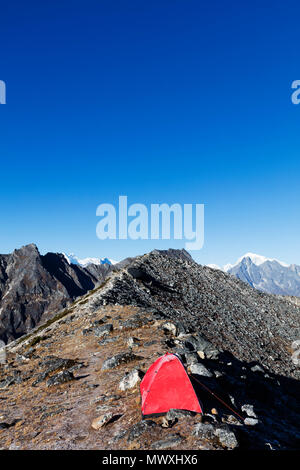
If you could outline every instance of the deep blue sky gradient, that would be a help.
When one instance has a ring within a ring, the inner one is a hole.
[[[182,247],[183,241],[101,241],[96,238],[96,206],[104,202],[116,203],[118,195],[127,195],[130,203],[205,203],[205,244],[203,250],[191,253],[198,262],[223,264],[234,261],[245,252],[250,251],[300,264],[299,217],[300,189],[300,107],[291,103],[291,82],[300,78],[300,4],[295,1],[247,1],[151,0],[103,0],[19,1],[1,2],[0,37],[0,79],[7,83],[7,105],[0,105],[0,253],[6,253],[26,243],[36,242],[42,253],[48,251],[74,252],[80,256],[106,256],[119,259],[148,251],[153,248]]]

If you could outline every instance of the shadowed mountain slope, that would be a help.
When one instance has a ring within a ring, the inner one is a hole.
[[[80,266],[69,264],[62,254],[49,253],[44,256],[40,254],[36,246],[32,244],[16,250],[10,255],[0,255],[0,339],[8,342],[25,334],[38,324],[43,319],[47,319],[51,313],[63,308],[71,301],[92,289],[102,281],[113,268],[112,266],[105,264],[98,266],[90,265],[85,268]]]

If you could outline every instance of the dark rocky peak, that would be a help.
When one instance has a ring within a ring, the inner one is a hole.
[[[91,265],[86,268],[78,265],[69,264],[63,254],[53,253],[48,253],[42,256],[35,244],[30,244],[17,249],[10,255],[0,255],[0,339],[8,342],[28,332],[42,320],[53,316],[69,302],[91,290],[102,281],[114,267],[107,265],[95,266]]]
[[[111,270],[107,268],[110,265],[101,265],[99,266],[93,265],[84,269],[81,265],[69,264],[64,255],[59,253],[48,253],[42,257],[42,264],[46,271],[50,274],[67,289],[70,298],[74,298],[85,294],[89,290],[93,289],[98,281],[103,278]]]

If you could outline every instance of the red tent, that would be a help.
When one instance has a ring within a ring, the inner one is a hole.
[[[167,353],[158,359],[151,365],[140,384],[140,388],[142,399],[142,414],[145,415],[165,413],[172,409],[190,410],[195,412],[202,413],[202,410],[192,385],[182,363],[178,357],[173,354]]]

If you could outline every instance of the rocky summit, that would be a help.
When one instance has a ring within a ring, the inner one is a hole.
[[[299,322],[300,306],[291,299],[262,293],[226,273],[198,265],[183,249],[152,252],[126,261],[110,272],[99,286],[79,297],[64,310],[49,306],[49,316],[27,334],[7,344],[0,366],[0,449],[172,449],[227,450],[236,452],[247,449],[281,450],[299,448],[300,441],[299,414],[299,367],[292,359],[292,342],[300,337]],[[165,416],[142,418],[139,383],[153,361],[168,351],[177,354],[184,364],[203,407],[203,415],[180,410],[170,410]]]

